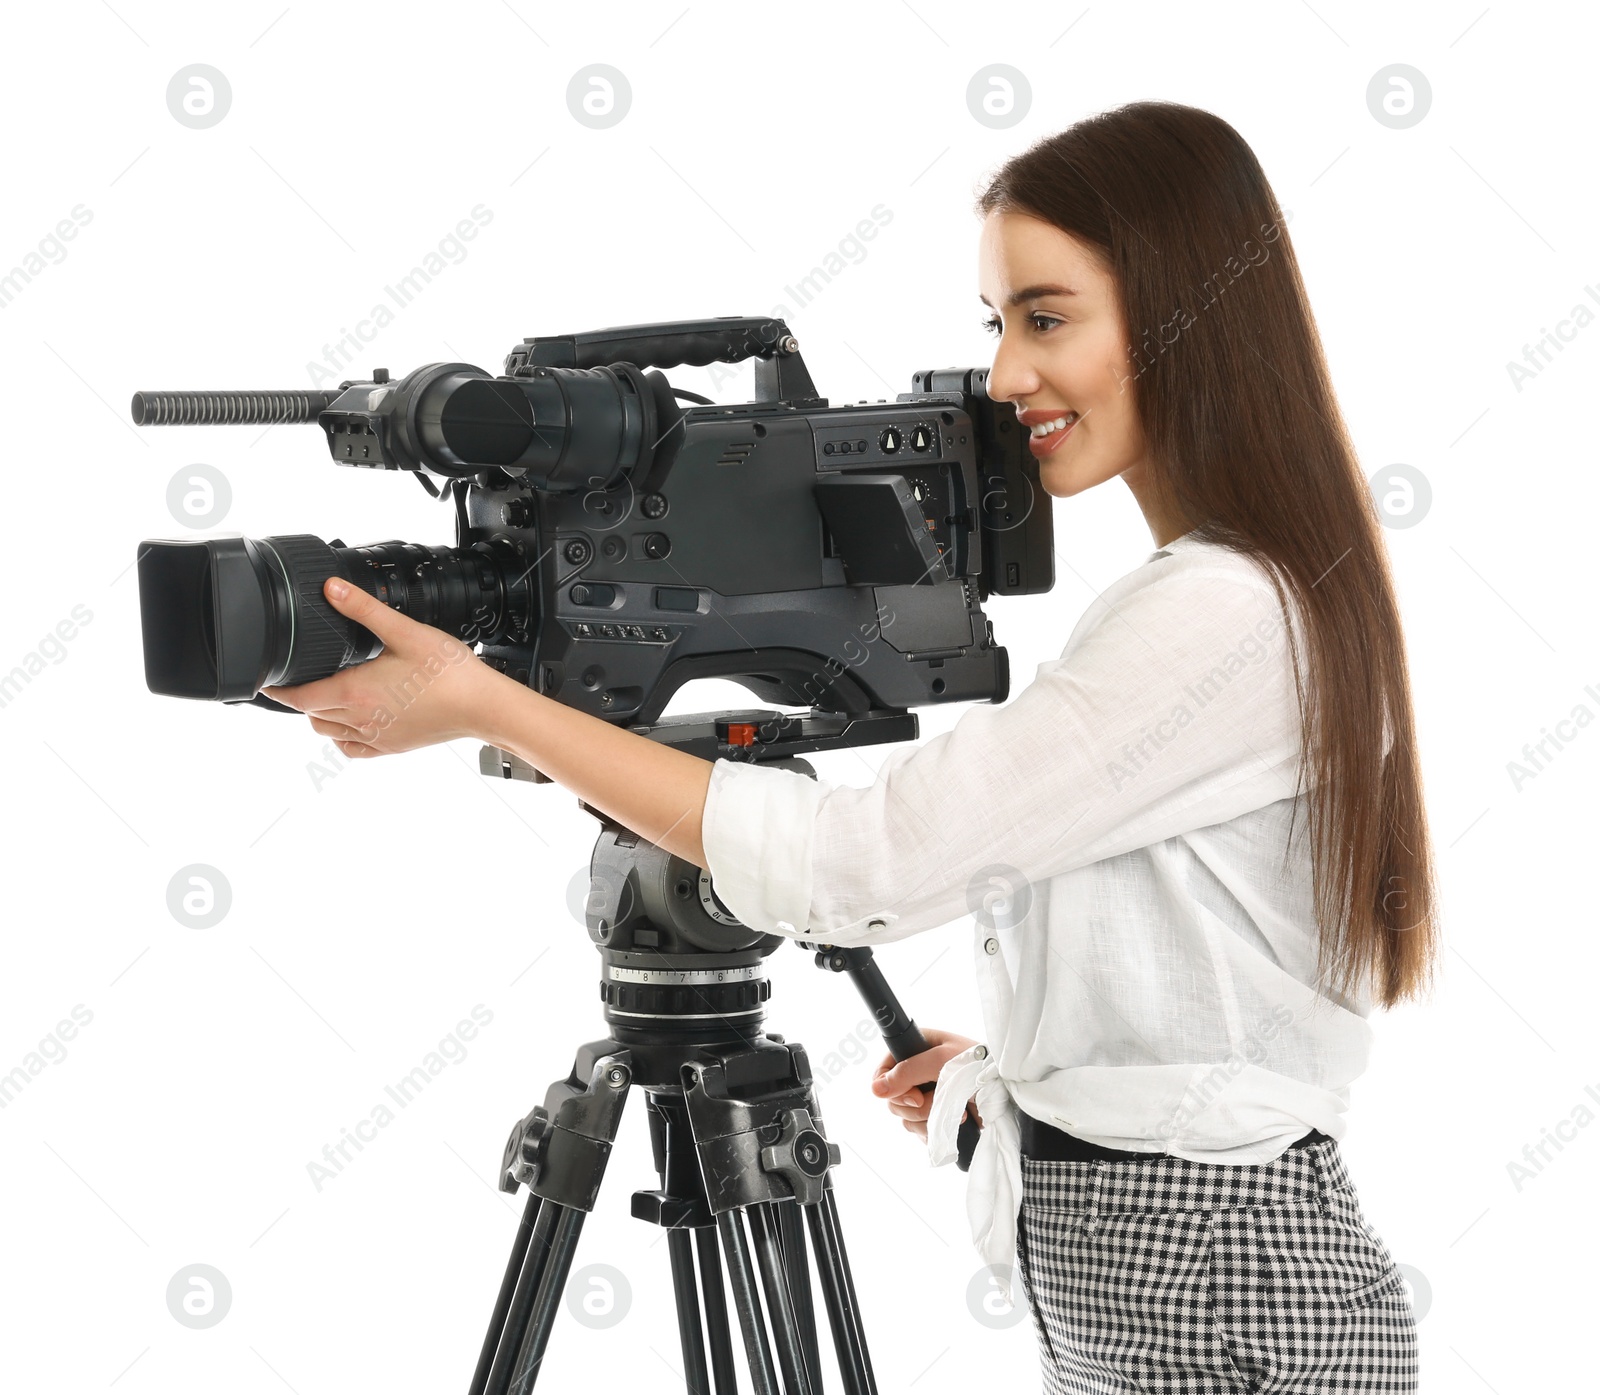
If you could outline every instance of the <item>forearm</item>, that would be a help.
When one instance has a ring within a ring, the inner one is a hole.
[[[486,742],[512,752],[592,806],[659,847],[704,869],[707,862],[700,832],[713,762],[659,743],[555,701],[507,678],[496,690],[479,735]]]

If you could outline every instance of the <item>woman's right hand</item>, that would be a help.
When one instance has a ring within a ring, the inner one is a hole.
[[[876,1069],[871,1086],[874,1094],[888,1099],[890,1112],[902,1120],[906,1128],[926,1140],[928,1117],[932,1107],[934,1085],[944,1064],[977,1042],[973,1039],[935,1028],[922,1028],[922,1035],[930,1044],[930,1049],[899,1062],[891,1055],[886,1055]],[[967,1112],[982,1127],[974,1101],[968,1100]]]

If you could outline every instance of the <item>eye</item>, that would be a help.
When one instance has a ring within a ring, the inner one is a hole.
[[[1029,321],[1036,325],[1037,332],[1044,333],[1050,328],[1063,322],[1059,319],[1035,313],[1028,316]],[[1001,324],[998,317],[992,316],[979,322],[981,326],[992,335],[1000,334]],[[1043,321],[1043,328],[1037,328],[1039,321]]]

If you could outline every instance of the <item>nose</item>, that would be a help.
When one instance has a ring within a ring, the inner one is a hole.
[[[1038,392],[1039,376],[1028,361],[1025,349],[1011,337],[1003,334],[995,348],[994,359],[987,377],[986,390],[993,401],[1014,401]]]

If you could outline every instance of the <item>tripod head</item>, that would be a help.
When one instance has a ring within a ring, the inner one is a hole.
[[[658,1088],[672,1088],[685,1062],[699,1052],[760,1043],[771,986],[762,963],[787,937],[814,954],[817,967],[851,976],[892,1054],[899,1060],[926,1050],[928,1045],[878,969],[870,947],[841,948],[821,942],[754,932],[737,920],[718,898],[709,872],[652,844],[600,810],[579,801],[603,825],[590,864],[590,888],[585,907],[585,925],[602,958],[601,1000],[612,1038],[633,1047],[649,1078]],[[800,755],[887,740],[915,739],[916,714],[893,712],[784,714],[766,708],[679,717],[634,731],[699,756],[774,764],[814,778],[815,771]],[[548,782],[545,776],[512,753],[484,745],[479,768],[486,774]]]

